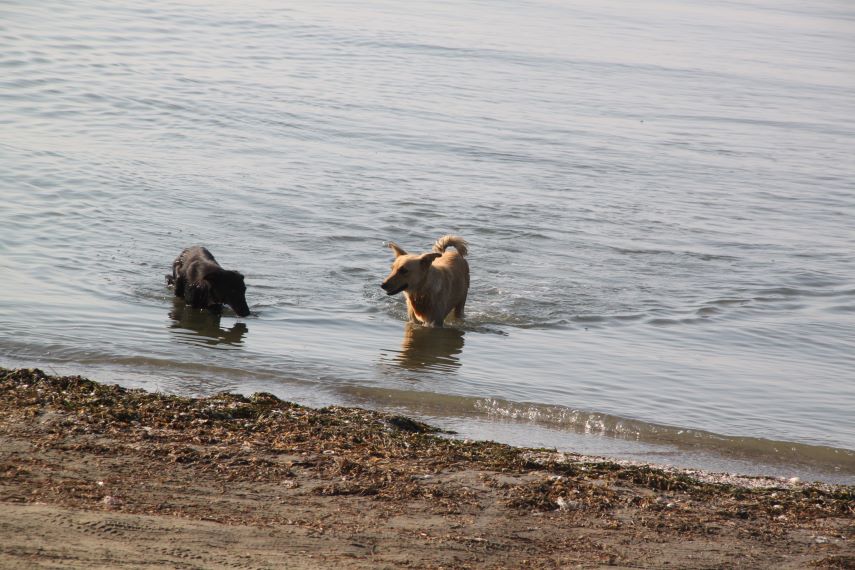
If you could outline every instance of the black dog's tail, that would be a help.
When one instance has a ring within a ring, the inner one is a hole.
[[[461,256],[467,256],[468,252],[468,243],[461,237],[453,235],[445,235],[436,241],[433,247],[433,251],[440,254],[444,253],[447,247],[452,246],[458,251]]]

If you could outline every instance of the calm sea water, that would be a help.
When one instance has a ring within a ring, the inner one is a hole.
[[[0,8],[0,365],[37,367],[185,395],[264,391],[307,404],[352,404],[413,414],[475,437],[703,468],[855,482],[855,6],[849,1],[713,1],[271,2],[5,2]],[[424,252],[438,236],[454,232],[471,241],[472,286],[465,323],[442,331],[408,326],[401,297],[387,298],[379,287],[392,258],[383,241]],[[252,317],[244,319],[188,311],[171,297],[163,278],[180,249],[195,242],[209,247],[223,265],[246,273]]]

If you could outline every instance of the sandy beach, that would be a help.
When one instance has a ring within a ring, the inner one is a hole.
[[[732,479],[599,461],[542,450],[519,449],[495,443],[461,441],[408,418],[349,408],[309,409],[261,393],[248,397],[226,394],[196,400],[98,384],[80,377],[54,377],[35,369],[0,371],[0,568],[34,568],[554,568],[611,566],[629,568],[855,568],[855,488],[758,479]]]

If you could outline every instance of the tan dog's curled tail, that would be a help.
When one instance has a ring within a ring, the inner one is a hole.
[[[461,237],[453,235],[445,235],[437,240],[433,246],[433,252],[443,254],[448,246],[453,246],[461,256],[467,256],[468,252],[468,243]]]

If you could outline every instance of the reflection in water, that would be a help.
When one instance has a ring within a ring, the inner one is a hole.
[[[218,344],[237,345],[242,344],[242,340],[248,329],[244,323],[238,322],[228,329],[220,327],[221,315],[186,306],[183,300],[177,298],[173,300],[173,309],[168,315],[174,322],[169,325],[180,341],[195,344],[220,345]]]
[[[460,359],[456,356],[462,352],[464,344],[464,331],[451,328],[431,328],[407,322],[405,326],[403,339],[400,352],[395,360],[402,368],[419,370],[417,369],[433,368],[452,369],[460,366]]]

